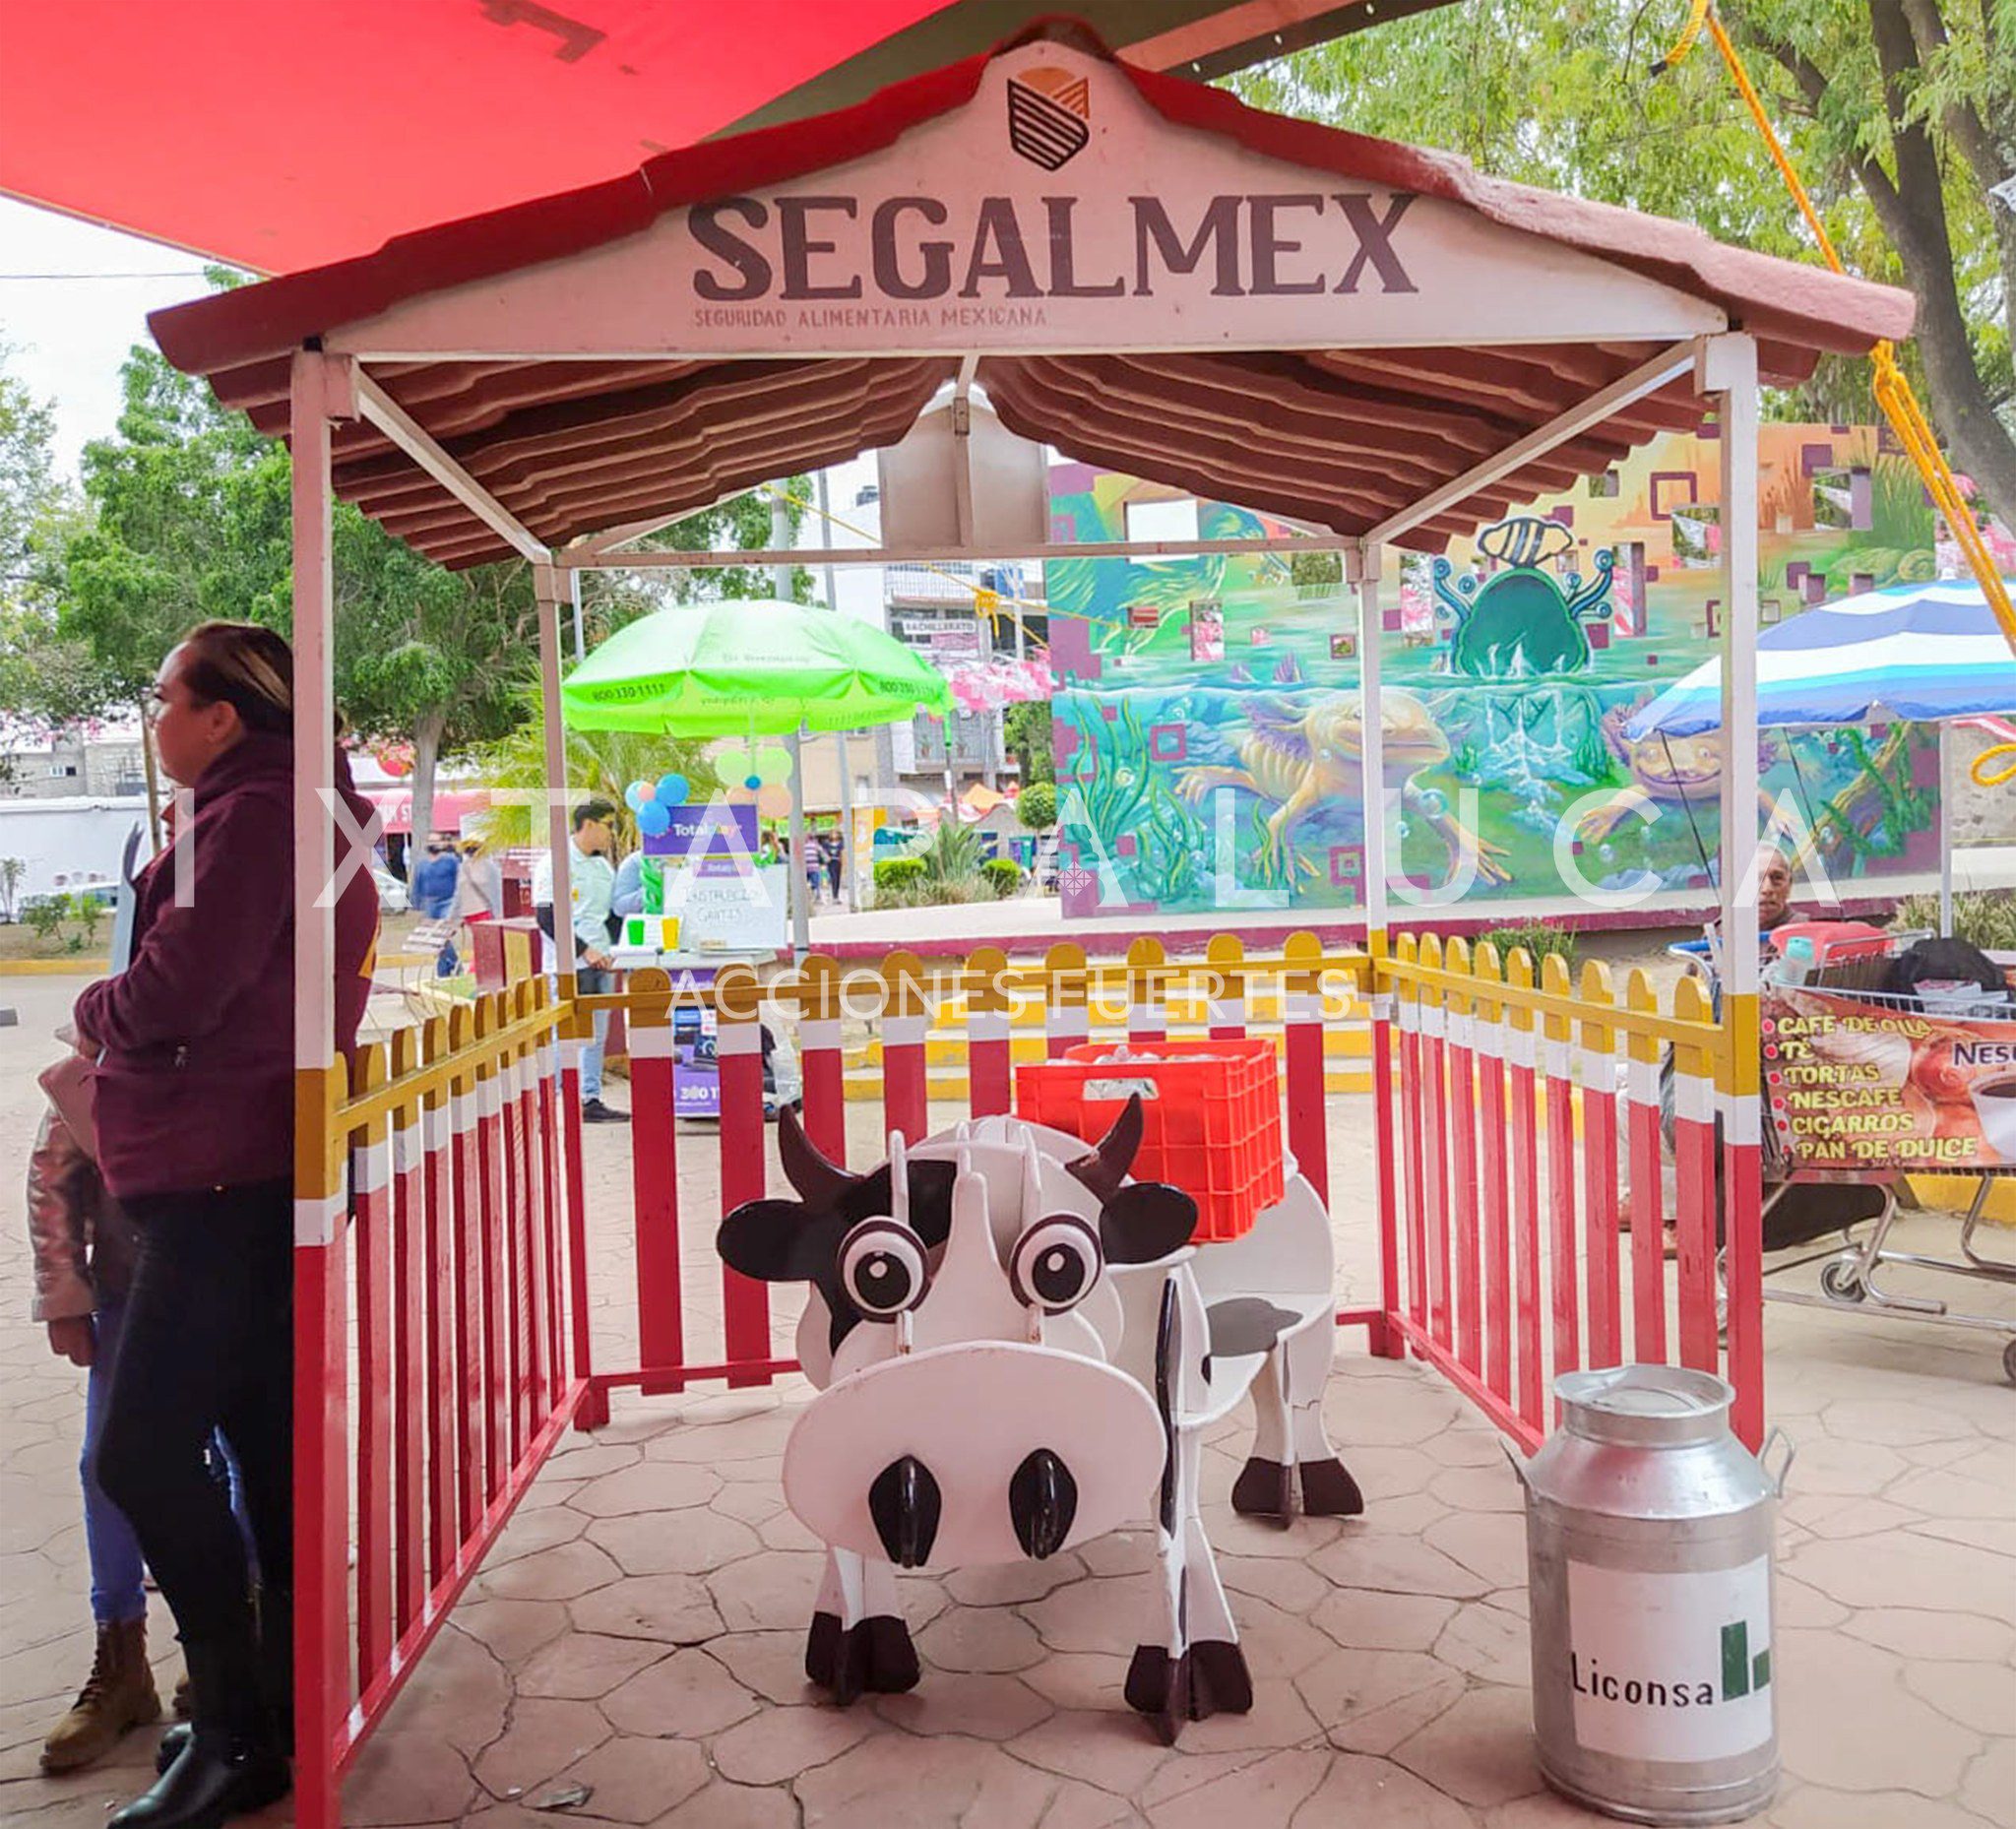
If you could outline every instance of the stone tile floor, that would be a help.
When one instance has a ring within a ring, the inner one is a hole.
[[[778,1491],[779,1456],[802,1390],[619,1403],[612,1426],[555,1456],[363,1758],[345,1797],[348,1824],[547,1829],[569,1819],[679,1829],[1270,1829],[1533,1828],[1597,1820],[1543,1791],[1530,1754],[1523,1545],[1517,1485],[1492,1432],[1421,1366],[1372,1361],[1345,1341],[1327,1404],[1332,1431],[1369,1495],[1365,1519],[1270,1528],[1231,1515],[1224,1500],[1245,1445],[1235,1424],[1207,1453],[1207,1518],[1257,1683],[1253,1714],[1197,1725],[1165,1750],[1122,1703],[1118,1690],[1146,1601],[1147,1534],[1121,1533],[1041,1566],[900,1580],[926,1672],[915,1693],[831,1710],[805,1688],[798,1661],[820,1560]],[[1948,1829],[2016,1822],[2016,1405],[1989,1339],[1779,1307],[1769,1310],[1770,1409],[1799,1449],[1782,1518],[1777,1647],[1786,1780],[1765,1820],[1781,1829]],[[80,1381],[25,1321],[27,1270],[16,1188],[0,1189],[0,1273],[17,1296],[0,1323],[0,1816],[9,1829],[83,1829],[139,1787],[155,1735],[135,1733],[110,1765],[59,1782],[36,1776],[34,1752],[90,1661],[74,1477]],[[0,1160],[19,1161],[33,1120],[31,1081],[61,996],[32,981],[3,986],[24,1027],[0,1032]],[[598,1240],[596,1284],[608,1361],[622,1354],[620,1139],[598,1138],[593,1186],[619,1222]],[[1908,1223],[1921,1245],[1950,1243],[1951,1222],[1927,1216]],[[156,1650],[165,1690],[177,1661],[158,1605]],[[1346,1237],[1346,1283],[1362,1289],[1362,1238]],[[680,1171],[704,1180],[711,1149],[693,1149]],[[1362,1152],[1345,1145],[1338,1185],[1362,1167]]]

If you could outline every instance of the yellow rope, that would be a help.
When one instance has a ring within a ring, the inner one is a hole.
[[[1042,652],[1048,645],[1027,628],[1018,610],[1026,609],[1049,610],[1045,599],[1019,597],[989,591],[935,564],[919,560],[923,570],[973,594],[976,616],[984,617],[996,632],[1004,616],[1023,627],[1026,641]],[[821,510],[814,502],[792,495],[779,485],[764,482],[758,488],[772,498],[822,517],[830,526],[838,527],[869,541],[871,545],[879,542],[877,535],[852,524],[831,510]],[[995,604],[990,610],[981,603],[982,597],[992,597]]]
[[[1654,68],[1653,75],[1657,77],[1677,68],[1693,49],[1707,24],[1710,10],[1710,0],[1691,0],[1688,16],[1678,38]]]
[[[1939,511],[1943,513],[2012,651],[2016,653],[2016,610],[1925,415],[1897,360],[1893,345],[1884,339],[1871,349],[1875,398]],[[1675,69],[1691,49],[1705,26],[1826,263],[1837,275],[1847,272],[1793,164],[1732,41],[1716,13],[1712,0],[1694,0],[1679,39],[1659,68]]]
[[[1985,788],[2005,786],[2016,780],[2016,743],[2005,743],[1989,747],[1975,759],[1970,772],[1975,782]]]

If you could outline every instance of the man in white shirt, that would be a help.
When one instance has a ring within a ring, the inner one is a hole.
[[[592,798],[573,809],[569,866],[572,911],[571,929],[576,948],[577,987],[582,994],[602,994],[612,987],[612,963],[608,922],[616,874],[607,854],[613,848],[614,807],[606,801]],[[584,1122],[626,1122],[629,1114],[606,1105],[601,1099],[603,1049],[608,1023],[606,1010],[595,1014],[593,1040],[583,1050],[581,1069],[582,1114]],[[532,893],[536,915],[557,948],[558,926],[553,914],[553,873],[550,857],[541,860],[534,872]]]

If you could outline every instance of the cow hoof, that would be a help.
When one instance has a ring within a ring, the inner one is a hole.
[[[1299,1468],[1303,1507],[1310,1516],[1354,1517],[1364,1513],[1364,1501],[1360,1489],[1342,1462],[1334,1457],[1326,1460],[1300,1463]]]
[[[1273,1518],[1285,1526],[1292,1521],[1293,1507],[1292,1496],[1293,1465],[1255,1457],[1248,1460],[1234,1483],[1231,1494],[1232,1509],[1243,1515]]]
[[[1200,1721],[1218,1713],[1240,1714],[1250,1712],[1254,1698],[1252,1683],[1243,1652],[1237,1641],[1193,1641],[1188,1654],[1192,1669],[1190,1679],[1191,1719]]]
[[[1165,1743],[1173,1744],[1184,1722],[1203,1720],[1220,1713],[1247,1713],[1253,1705],[1253,1689],[1242,1650],[1236,1642],[1198,1641],[1173,1660],[1165,1647],[1150,1645],[1136,1647],[1123,1690],[1129,1706],[1153,1719]]]
[[[1124,1684],[1124,1697],[1130,1707],[1152,1720],[1164,1744],[1173,1744],[1182,1722],[1189,1718],[1188,1694],[1189,1657],[1171,1659],[1166,1647],[1141,1644],[1134,1653]]]
[[[919,1664],[905,1621],[892,1615],[871,1616],[845,1630],[836,1614],[816,1612],[807,1639],[805,1670],[808,1680],[828,1690],[836,1706],[847,1707],[861,1693],[902,1693],[914,1687],[919,1679]]]

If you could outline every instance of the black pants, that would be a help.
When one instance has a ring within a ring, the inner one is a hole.
[[[206,1467],[206,1446],[220,1426],[238,1457],[256,1552],[269,1584],[291,1588],[292,1203],[290,1182],[284,1180],[133,1199],[124,1204],[140,1228],[141,1243],[96,1468],[99,1484],[128,1517],[185,1644],[220,1647],[228,1654],[251,1648],[254,1632],[245,1549],[225,1494]]]

